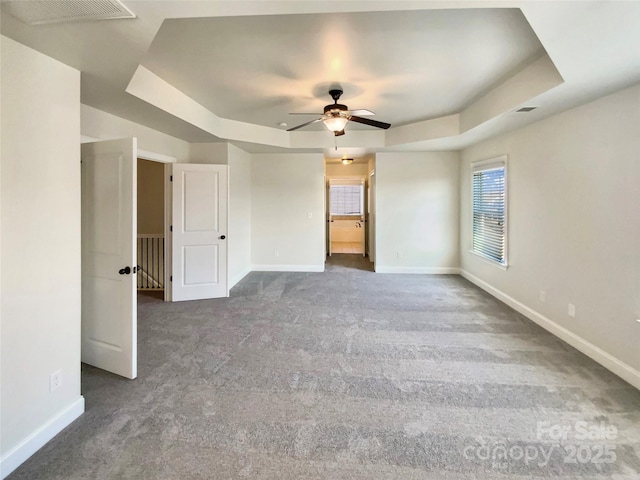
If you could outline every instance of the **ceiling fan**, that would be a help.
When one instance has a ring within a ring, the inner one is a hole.
[[[388,129],[391,125],[387,123],[364,118],[360,115],[374,115],[374,113],[368,110],[349,110],[347,106],[337,102],[343,93],[342,89],[333,89],[328,92],[334,101],[334,104],[325,105],[323,114],[307,113],[292,113],[295,115],[322,115],[318,118],[289,129],[286,131],[293,131],[314,123],[322,121],[329,130],[333,132],[335,136],[340,136],[345,134],[344,128],[348,121],[351,121],[384,129]]]

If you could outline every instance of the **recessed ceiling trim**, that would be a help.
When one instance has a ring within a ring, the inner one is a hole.
[[[34,25],[97,20],[137,18],[136,15],[118,0],[34,0],[26,1],[14,0],[3,2],[3,10],[29,25]]]

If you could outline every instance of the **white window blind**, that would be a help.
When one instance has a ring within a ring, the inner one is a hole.
[[[362,215],[363,191],[363,186],[359,184],[357,185],[330,185],[330,211],[331,215]]]
[[[489,165],[474,167],[473,172],[473,247],[473,251],[478,254],[502,265],[506,265],[506,183],[505,178],[506,170],[504,162],[494,163]]]

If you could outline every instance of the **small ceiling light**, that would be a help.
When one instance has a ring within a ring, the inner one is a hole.
[[[278,125],[281,127],[286,127],[289,125],[285,122],[280,122]]]
[[[348,118],[339,114],[335,115],[330,114],[328,115],[325,114],[325,118],[323,120],[324,125],[337,136],[344,135],[344,128],[348,121]]]
[[[352,164],[354,159],[352,158],[343,158],[342,160],[342,164],[346,165],[350,165]]]

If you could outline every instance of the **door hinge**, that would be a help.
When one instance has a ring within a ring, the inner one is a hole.
[[[173,180],[173,175],[170,175],[170,182],[174,181]]]
[[[172,224],[170,227],[170,232],[174,231],[173,230]]]
[[[172,282],[172,276],[170,276],[170,282]]]

